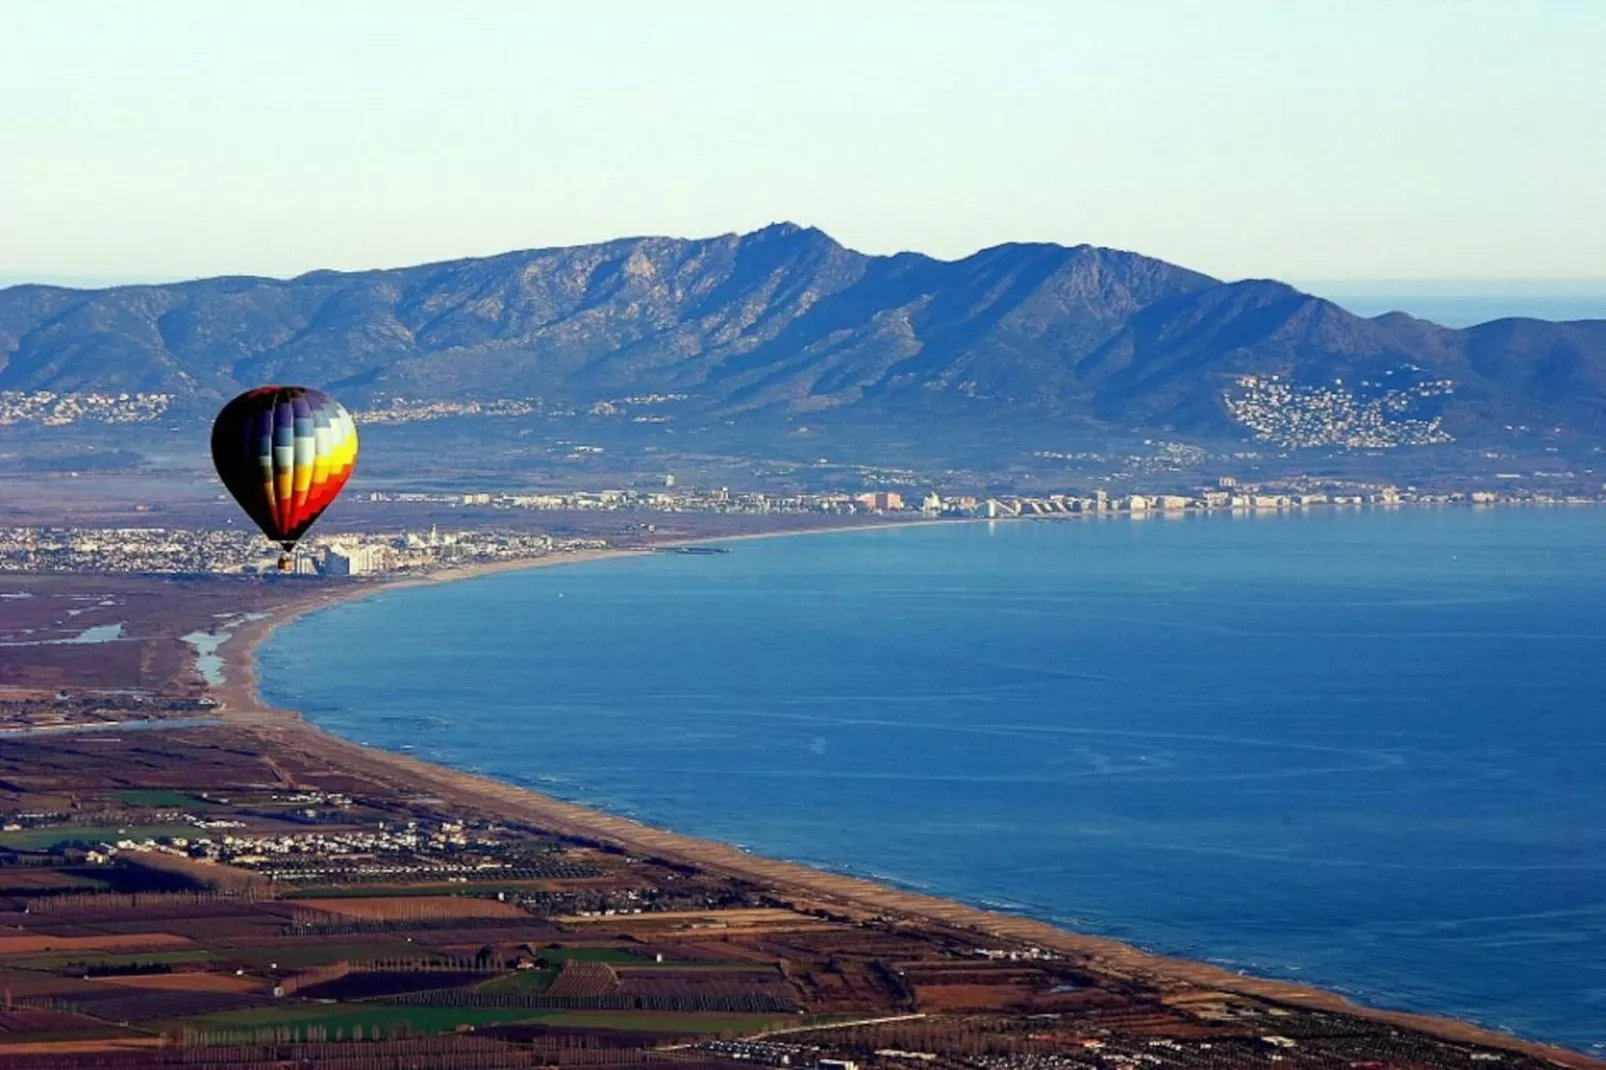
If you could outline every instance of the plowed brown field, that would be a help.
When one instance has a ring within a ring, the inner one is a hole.
[[[96,978],[93,983],[145,990],[250,993],[264,991],[264,982],[259,979],[228,974],[197,972],[192,971],[164,974],[131,975]]]
[[[0,955],[60,951],[64,952],[121,950],[166,947],[190,944],[190,939],[171,933],[134,933],[130,934],[102,934],[87,936],[48,936],[44,935],[0,936]]]

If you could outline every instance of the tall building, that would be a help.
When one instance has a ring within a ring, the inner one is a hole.
[[[896,492],[869,492],[858,496],[857,501],[866,508],[879,511],[896,511],[904,509],[904,502],[900,493]]]
[[[369,574],[384,570],[386,548],[382,546],[359,546],[350,547],[331,547],[327,550],[324,568],[327,575],[347,577]]]

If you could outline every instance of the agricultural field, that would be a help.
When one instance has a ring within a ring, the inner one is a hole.
[[[777,1014],[780,974],[705,945],[669,943],[636,935],[663,922],[677,929],[706,922],[725,929],[814,920],[759,901],[744,887],[526,828],[470,820],[401,798],[385,785],[321,771],[314,755],[292,752],[263,757],[260,741],[232,741],[221,731],[188,728],[142,737],[137,760],[110,765],[98,743],[69,736],[0,742],[0,779],[16,769],[14,809],[31,808],[30,825],[0,837],[0,981],[12,995],[14,1016],[0,1032],[0,1060],[33,1044],[161,1041],[173,1045],[273,1042],[388,1043],[497,1027],[538,1045],[541,1037],[629,1037],[632,1052],[665,1038],[681,1042],[735,1035],[797,1021],[791,995]],[[69,770],[86,763],[101,770],[89,790],[57,791]],[[564,924],[578,909],[608,920]],[[302,872],[321,874],[317,882],[287,879]],[[546,875],[496,880],[510,872]]]
[[[558,974],[558,967],[544,966],[520,970],[492,979],[479,986],[479,991],[484,994],[517,996],[545,994]]]
[[[532,1011],[409,1006],[368,1006],[337,1004],[302,1004],[205,1015],[162,1023],[172,1029],[254,1031],[286,1028],[304,1032],[313,1028],[323,1029],[332,1039],[342,1034],[354,1038],[357,1029],[380,1036],[406,1035],[420,1036],[454,1031],[459,1026],[534,1023],[550,1014]]]
[[[426,794],[392,766],[364,760],[292,725],[179,726],[116,737],[100,732],[0,737],[0,816],[16,827],[0,835],[0,1065],[23,1070],[168,1066],[329,1070],[635,1066],[662,1061],[682,1070],[727,1070],[759,1064],[811,1070],[820,1059],[847,1059],[874,1070],[1072,1070],[1095,1043],[1105,1066],[1349,1067],[1368,1063],[1477,1070],[1489,1065],[1534,1070],[1553,1063],[1537,1054],[1437,1036],[1402,1025],[1160,978],[1137,968],[929,917],[847,904],[817,892],[555,829],[497,796]],[[1296,1047],[1267,1047],[1262,1035],[1283,1037]]]
[[[294,900],[299,908],[320,911],[331,915],[377,921],[402,921],[410,919],[485,918],[527,918],[529,914],[514,904],[497,899],[463,896],[401,896],[379,895],[364,897],[349,895],[340,897]]]
[[[107,955],[95,953],[32,955],[24,954],[9,954],[0,959],[9,968],[19,970],[81,974],[97,968],[107,970],[146,967],[156,965],[178,966],[211,962],[218,958],[217,952],[201,949],[187,948],[180,950]]]
[[[255,946],[233,947],[226,952],[227,961],[251,968],[293,970],[331,965],[342,962],[377,962],[404,957],[412,960],[445,961],[444,957],[420,945],[402,941],[334,942],[328,941],[290,941],[286,940]]]
[[[157,949],[190,943],[185,937],[165,932],[137,932],[133,933],[96,933],[84,935],[55,935],[39,933],[0,935],[0,961],[4,961],[7,955],[49,952],[76,954],[80,957],[106,951],[119,951],[132,948]]]
[[[477,881],[466,888],[464,884],[443,881],[412,884],[366,883],[359,885],[321,885],[297,888],[286,892],[283,897],[288,901],[315,899],[369,898],[376,897],[403,898],[426,898],[444,896],[515,899],[535,891],[549,890],[553,883],[550,879],[505,882]]]
[[[28,868],[12,867],[0,867],[0,896],[29,896],[66,891],[78,892],[108,890],[111,885],[94,871],[61,866]]]
[[[576,1029],[655,1033],[670,1036],[706,1035],[721,1036],[746,1035],[795,1024],[793,1019],[767,1015],[668,1014],[655,1013],[568,1011],[555,1014],[543,1020],[546,1026]]]
[[[161,789],[128,789],[112,793],[112,797],[128,806],[158,809],[175,809],[180,810],[199,809],[217,805],[190,793]]]
[[[572,946],[559,946],[542,949],[541,956],[557,964],[572,961],[609,963],[623,965],[643,965],[652,961],[652,957],[643,951],[630,947],[576,945]]]
[[[88,826],[66,825],[52,827],[0,832],[0,847],[32,852],[46,850],[56,845],[74,843],[93,844],[123,840],[156,840],[194,835],[195,829],[188,825],[160,824],[162,825]]]

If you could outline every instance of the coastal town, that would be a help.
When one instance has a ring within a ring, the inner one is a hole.
[[[163,393],[21,391],[0,390],[0,426],[18,424],[37,424],[48,427],[58,427],[78,423],[122,424],[152,422],[164,417],[174,400],[173,394]]]
[[[1394,371],[1389,371],[1382,382],[1363,380],[1353,388],[1339,379],[1327,384],[1297,384],[1277,376],[1241,376],[1237,391],[1224,394],[1223,402],[1236,421],[1254,434],[1257,440],[1286,448],[1340,447],[1350,449],[1391,449],[1396,447],[1441,445],[1455,441],[1437,416],[1413,415],[1422,403],[1453,393],[1454,385],[1449,379],[1428,379],[1408,384],[1393,384]],[[1400,371],[1419,373],[1423,370],[1409,364]]]
[[[676,490],[673,476],[668,476],[664,490],[621,489],[596,491],[436,493],[424,492],[370,492],[368,501],[473,506],[512,510],[584,511],[701,512],[754,515],[787,514],[870,515],[895,518],[998,518],[1084,514],[1283,511],[1328,506],[1427,504],[1572,504],[1606,500],[1606,484],[1596,496],[1557,494],[1495,487],[1450,491],[1398,486],[1390,483],[1325,485],[1314,481],[1291,481],[1277,485],[1243,484],[1233,477],[1220,477],[1214,485],[1173,491],[1114,493],[1105,489],[1032,495],[960,493],[882,489],[855,492],[781,494],[720,488]]]
[[[811,1070],[1092,1070],[1191,1067],[1299,1068],[1414,1067],[1450,1070],[1599,1066],[1593,1059],[1436,1019],[1354,1008],[1328,993],[1144,954],[1111,941],[742,853],[334,739],[286,716],[244,706],[236,689],[212,722],[175,718],[143,730],[133,757],[109,733],[0,733],[0,981],[0,1061],[27,1070],[80,1066],[444,1070],[466,1067],[769,1067]]]
[[[500,492],[374,491],[354,499],[352,516],[369,505],[404,511],[446,508],[471,511],[474,526],[442,531],[438,528],[324,533],[301,540],[290,562],[293,575],[343,578],[481,564],[515,562],[610,548],[641,548],[654,542],[662,517],[677,515],[766,519],[782,531],[795,519],[843,519],[867,523],[1064,518],[1173,518],[1197,515],[1267,515],[1323,509],[1520,505],[1545,506],[1595,504],[1606,498],[1494,489],[1437,492],[1385,484],[1338,487],[1241,485],[1226,476],[1215,485],[1183,493],[1071,494],[977,496],[879,490],[859,493],[775,494],[749,491],[676,489],[671,478],[663,490]],[[0,572],[109,572],[196,575],[261,574],[277,570],[279,550],[244,527],[212,528],[137,526],[72,527],[0,527]],[[628,538],[566,537],[511,524],[511,517],[531,513],[627,518]]]
[[[250,575],[277,572],[280,550],[257,534],[239,529],[138,528],[0,528],[0,572],[125,573],[190,575]],[[381,573],[427,570],[438,567],[540,559],[553,555],[607,548],[606,540],[581,538],[565,539],[542,534],[484,531],[441,532],[433,529],[426,532],[316,537],[303,541],[292,558],[289,571],[296,576],[356,577]]]

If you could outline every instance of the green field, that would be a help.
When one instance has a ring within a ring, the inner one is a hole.
[[[741,1035],[799,1022],[796,1017],[767,1015],[677,1014],[648,1012],[564,1011],[391,1005],[377,1006],[346,1003],[272,1007],[213,1014],[163,1023],[162,1028],[233,1029],[301,1028],[321,1025],[331,1033],[342,1028],[349,1035],[354,1027],[383,1032],[404,1026],[413,1036],[449,1032],[461,1025],[530,1024],[652,1033]]]
[[[186,1026],[199,1029],[256,1029],[261,1028],[323,1026],[332,1033],[343,1028],[349,1036],[354,1026],[386,1032],[391,1026],[404,1027],[416,1036],[453,1031],[459,1025],[477,1026],[545,1021],[552,1012],[515,1008],[503,1009],[345,1004],[305,1004],[297,1006],[270,1007],[200,1016],[164,1024],[170,1027]]]
[[[761,962],[735,960],[723,961],[673,959],[667,958],[661,963],[648,959],[641,959],[628,963],[618,963],[634,971],[650,972],[654,971],[695,972],[715,973],[724,972],[749,972],[775,969],[772,965]]]
[[[545,992],[557,975],[557,969],[553,968],[523,970],[497,978],[476,987],[476,991],[494,994],[540,994]]]
[[[0,847],[34,851],[43,850],[60,843],[83,842],[87,843],[114,842],[123,839],[159,839],[165,837],[193,837],[198,834],[195,828],[185,825],[141,826],[63,826],[51,828],[25,829],[19,831],[0,833]]]

